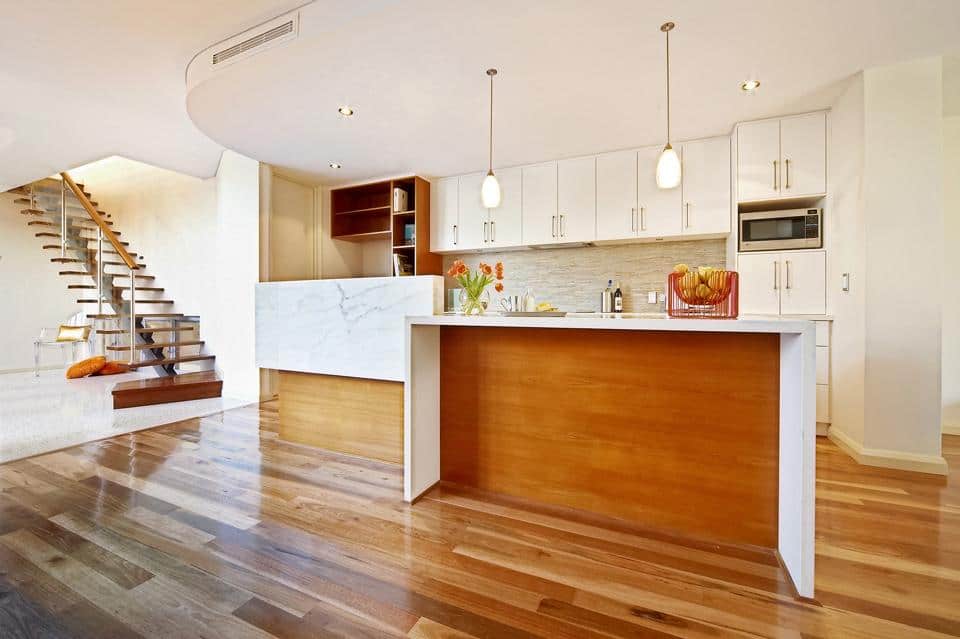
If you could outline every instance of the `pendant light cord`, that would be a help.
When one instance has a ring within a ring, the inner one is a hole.
[[[492,158],[493,136],[493,82],[494,74],[488,72],[490,79],[490,103],[489,126],[489,165],[488,169],[491,174],[492,172]]]
[[[665,31],[666,37],[666,81],[667,113],[667,144],[669,145],[671,140],[670,111],[670,59],[669,36],[669,30]]]

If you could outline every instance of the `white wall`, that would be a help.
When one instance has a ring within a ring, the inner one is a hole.
[[[865,132],[864,205],[866,220],[867,305],[866,312],[866,388],[864,445],[869,448],[939,456],[941,439],[941,335],[943,284],[943,250],[942,147],[942,61],[938,56],[864,71]]]
[[[942,89],[941,58],[928,58],[867,70],[853,81],[833,107],[830,178],[834,221],[833,262],[829,284],[834,301],[832,396],[833,432],[859,453],[890,465],[906,460],[929,469],[946,467],[940,454],[941,411],[941,339],[944,259]],[[841,273],[850,273],[850,292],[839,292]]]
[[[833,321],[831,340],[831,409],[832,427],[858,442],[864,439],[864,389],[866,289],[863,282],[866,272],[863,197],[864,130],[863,75],[858,73],[832,107],[828,166],[829,170],[830,199],[826,213],[831,222],[826,226],[834,232],[831,241],[831,269],[828,275],[828,293],[832,298]],[[850,273],[851,283],[849,293],[841,290],[842,273]]]
[[[176,300],[171,311],[200,316],[201,334],[206,343],[205,350],[216,355],[216,365],[224,380],[223,395],[253,401],[259,399],[259,371],[254,362],[254,287],[259,278],[259,163],[229,151],[223,154],[217,177],[203,180],[122,158],[109,158],[69,172],[79,181],[83,181],[102,210],[109,212],[132,250],[142,254],[147,265],[146,273],[156,276],[155,285],[164,287],[164,297]]]
[[[82,309],[76,303],[77,293],[67,291],[68,278],[57,275],[63,266],[49,262],[50,257],[60,256],[58,252],[40,249],[44,243],[57,243],[57,238],[36,238],[39,227],[27,227],[27,216],[19,214],[27,205],[13,203],[20,195],[0,194],[0,292],[4,299],[4,311],[0,316],[0,373],[33,368],[33,343],[41,328],[57,326]],[[45,349],[41,364],[46,367],[62,365],[64,361],[56,349]]]
[[[215,277],[212,283],[208,280],[208,294],[215,306],[209,313],[213,329],[209,344],[217,356],[217,365],[223,372],[223,395],[256,401],[260,399],[260,371],[255,362],[255,287],[259,279],[259,236],[260,214],[259,185],[259,163],[234,152],[225,150],[216,176],[217,200],[215,231],[211,239],[215,242],[213,273]]]
[[[268,250],[269,267],[267,281],[281,281],[314,279],[318,277],[317,251],[318,221],[316,215],[314,187],[299,183],[274,173],[271,177]]]
[[[954,278],[960,271],[960,185],[960,115],[944,118],[944,239],[945,253],[944,272]],[[943,296],[943,332],[942,355],[943,375],[942,398],[944,430],[960,435],[960,295],[952,293]]]

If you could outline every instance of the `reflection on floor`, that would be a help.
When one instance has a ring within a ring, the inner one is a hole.
[[[64,451],[0,466],[0,636],[9,639],[24,637],[400,637],[465,639],[470,637],[599,639],[603,637],[819,637],[891,639],[960,635],[960,437],[944,437],[944,451],[953,473],[947,478],[857,466],[828,441],[818,441],[817,604],[793,600],[780,569],[768,554],[745,548],[731,549],[634,529],[607,528],[443,485],[412,507],[401,501],[401,468],[278,441],[276,407],[272,402],[101,441]]]
[[[226,398],[209,399],[116,410],[112,408],[111,390],[114,384],[154,375],[148,372],[69,380],[65,379],[63,370],[45,370],[36,378],[32,372],[0,374],[0,463],[99,439],[185,419],[207,415],[243,405],[248,402]]]

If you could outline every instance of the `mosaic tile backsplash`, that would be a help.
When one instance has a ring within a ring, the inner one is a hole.
[[[480,260],[492,264],[502,260],[505,268],[505,295],[523,294],[527,287],[531,288],[538,302],[549,301],[563,311],[599,311],[600,294],[609,280],[620,281],[624,297],[624,312],[647,312],[660,310],[661,306],[647,304],[647,291],[664,291],[667,275],[676,263],[682,262],[692,266],[724,266],[726,258],[725,239],[672,242],[511,251],[492,253],[444,255],[444,271],[458,258],[474,269]],[[448,276],[445,281],[449,311],[449,290],[459,285]],[[495,306],[499,296],[491,287],[490,292]]]

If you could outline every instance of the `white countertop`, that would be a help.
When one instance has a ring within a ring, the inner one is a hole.
[[[624,313],[619,315],[594,313],[570,313],[563,317],[510,317],[497,314],[488,314],[481,316],[466,316],[455,314],[424,316],[407,316],[407,325],[471,326],[488,327],[545,328],[669,331],[706,332],[736,332],[798,334],[815,330],[811,320],[757,316],[742,316],[735,320],[711,319],[673,319],[661,313]]]

